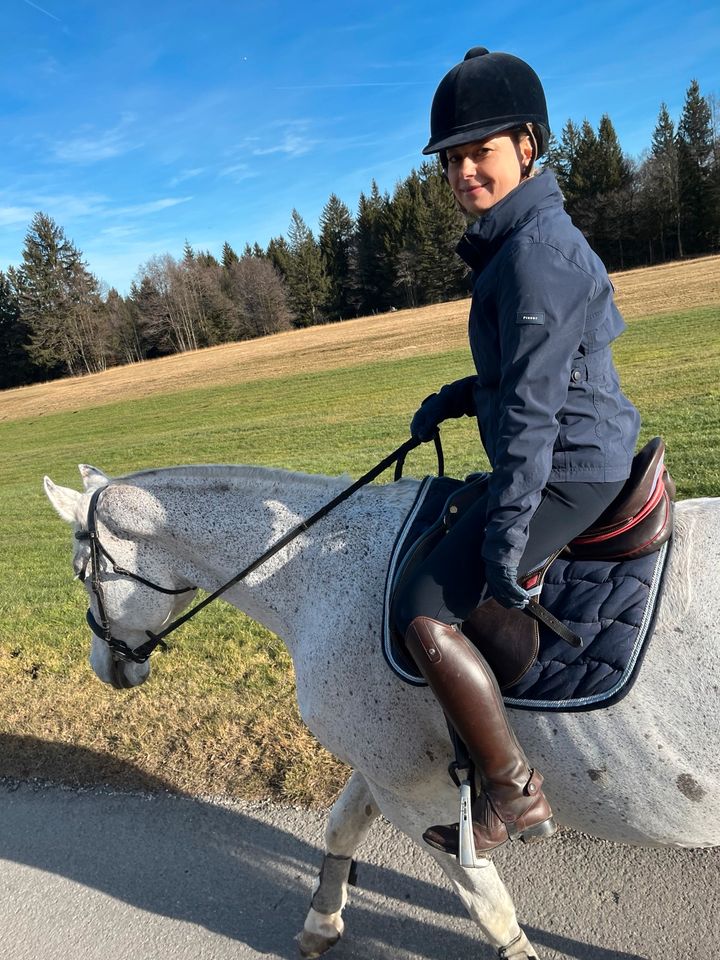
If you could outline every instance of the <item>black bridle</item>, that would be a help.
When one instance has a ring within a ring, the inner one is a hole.
[[[101,554],[109,561],[115,574],[132,579],[158,592],[173,595],[194,591],[197,587],[167,588],[119,566],[99,540],[97,529],[97,507],[100,497],[110,484],[96,489],[91,497],[88,509],[88,527],[74,534],[78,541],[89,541],[91,570],[89,583],[97,601],[99,624],[90,608],[85,617],[93,632],[108,644],[115,659],[140,664],[145,663],[158,646],[168,648],[163,639],[193,617],[201,610],[251,573],[362,487],[370,482],[395,463],[395,480],[400,479],[407,454],[422,442],[412,437],[337,496],[282,537],[243,570],[159,632],[145,631],[149,640],[134,649],[121,639],[113,637],[104,601],[100,562]],[[438,461],[438,476],[444,474],[444,459],[439,435],[436,431],[434,439]],[[85,568],[80,575],[83,582],[88,576]]]
[[[118,660],[131,661],[140,664],[146,662],[153,650],[159,645],[166,646],[161,639],[146,630],[150,640],[133,649],[124,641],[113,636],[106,610],[102,585],[100,555],[104,556],[109,562],[114,573],[134,580],[158,592],[170,595],[177,595],[195,590],[195,587],[173,589],[162,586],[120,566],[100,541],[97,529],[97,507],[101,494],[107,489],[107,485],[95,490],[90,499],[88,510],[88,529],[79,531],[74,535],[78,541],[88,541],[90,550],[90,580],[91,588],[96,599],[100,623],[96,619],[91,608],[87,610],[86,619],[93,632],[104,639]],[[81,574],[82,581],[86,580],[86,568]]]

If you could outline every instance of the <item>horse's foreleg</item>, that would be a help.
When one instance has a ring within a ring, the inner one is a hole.
[[[488,860],[481,861],[482,866],[472,869],[462,869],[456,858],[429,849],[445,872],[471,917],[482,929],[488,940],[498,951],[498,957],[502,960],[537,960],[538,955],[517,923],[515,908],[511,899],[493,864]]]
[[[358,846],[366,837],[370,827],[380,812],[361,774],[354,772],[340,796],[332,807],[326,829],[326,851],[319,877],[316,881],[310,910],[306,918],[303,931],[297,936],[302,957],[309,958],[320,956],[338,941],[344,930],[342,914],[347,898],[347,888],[354,854]]]

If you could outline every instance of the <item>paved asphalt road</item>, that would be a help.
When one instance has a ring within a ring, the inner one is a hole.
[[[0,784],[0,919],[2,960],[254,960],[297,957],[294,936],[302,926],[309,899],[309,886],[320,861],[323,815],[267,805],[225,804],[165,795],[127,795],[4,782]],[[516,899],[519,917],[544,960],[711,960],[720,956],[720,851],[659,851],[617,846],[565,832],[546,844],[498,853],[495,862]],[[359,883],[346,910],[346,936],[328,956],[338,960],[491,960],[496,955],[483,942],[431,859],[380,821],[361,851]]]

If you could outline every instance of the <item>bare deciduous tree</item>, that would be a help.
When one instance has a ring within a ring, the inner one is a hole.
[[[292,319],[283,282],[269,259],[255,256],[244,256],[232,264],[227,271],[227,285],[228,293],[236,309],[236,322],[234,339],[246,339],[267,335],[292,328]]]

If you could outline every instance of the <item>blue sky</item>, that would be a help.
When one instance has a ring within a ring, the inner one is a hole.
[[[426,0],[356,3],[273,0],[122,0],[4,0],[0,60],[0,270],[20,260],[24,235],[36,209],[50,214],[66,231],[99,279],[126,294],[139,266],[154,254],[180,255],[185,241],[219,255],[225,239],[240,253],[244,245],[286,233],[294,206],[313,229],[328,195],[334,191],[353,210],[373,177],[388,191],[422,160],[431,98],[442,75],[474,44],[511,52],[531,62],[546,86],[551,123],[558,134],[568,117],[597,124],[604,111],[610,114],[625,152],[636,155],[647,146],[663,99],[677,121],[690,79],[698,79],[703,94],[720,94],[720,4],[714,2],[621,0],[577,4],[507,0],[493,4]]]

